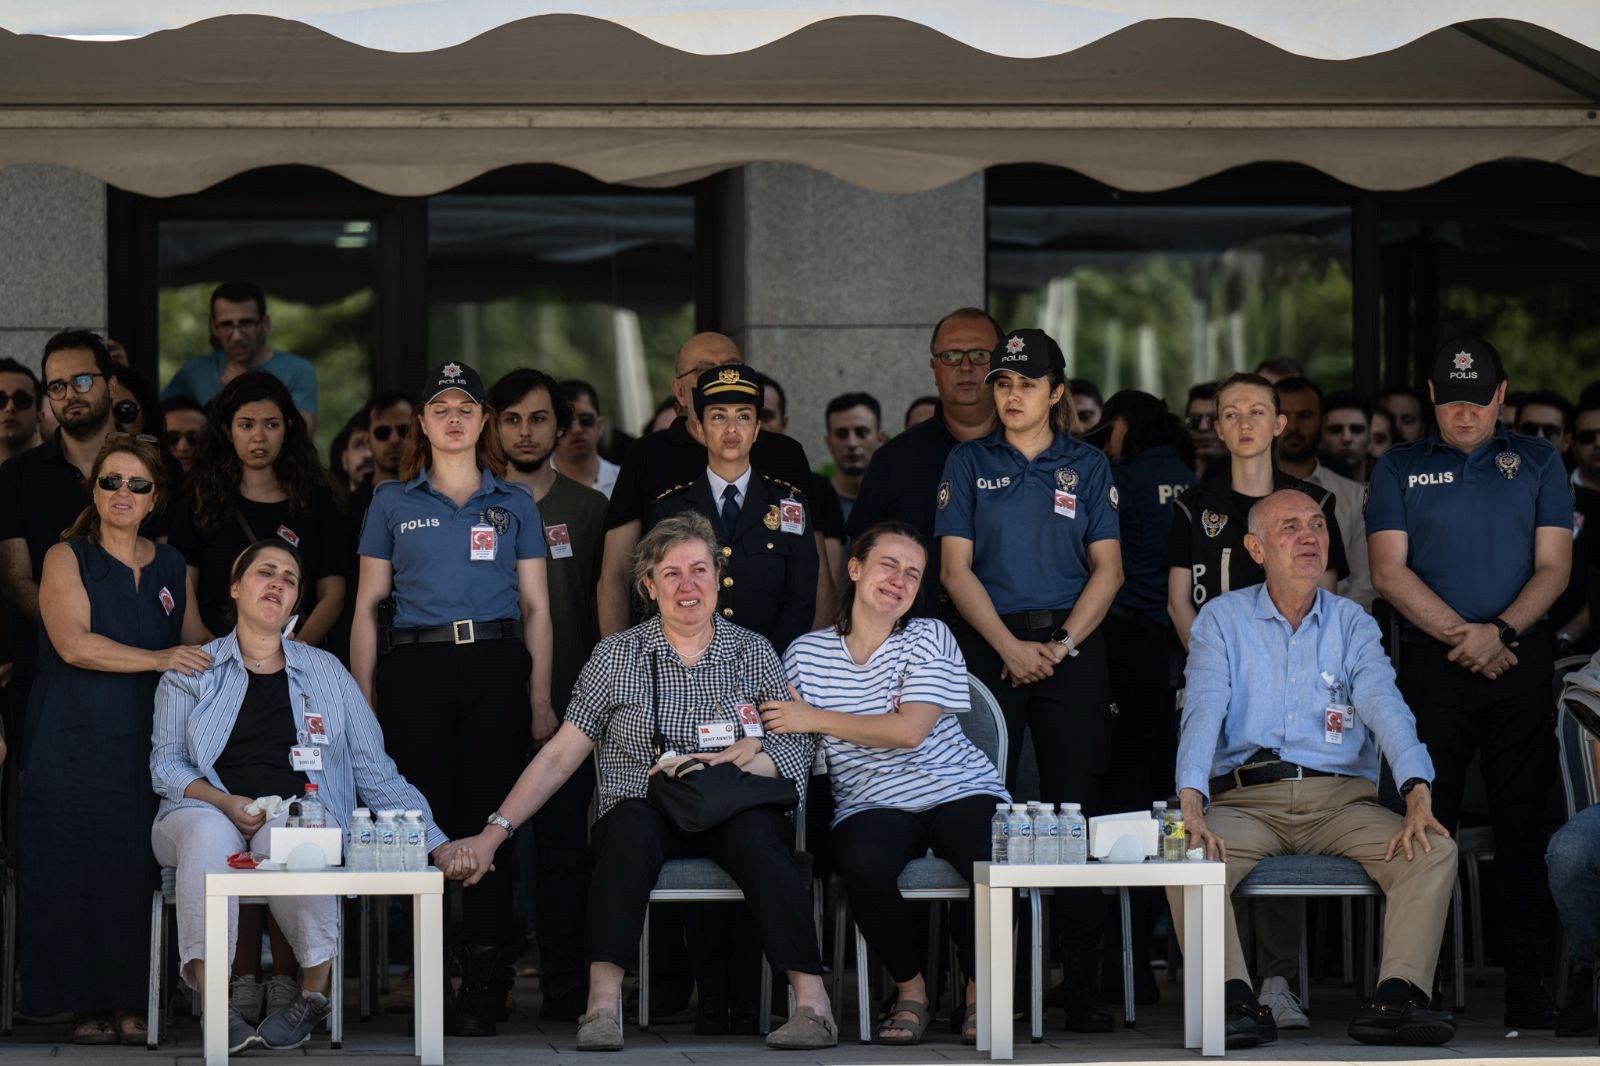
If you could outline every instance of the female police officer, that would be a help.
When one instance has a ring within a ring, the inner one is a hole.
[[[1106,459],[1096,448],[1073,440],[1061,348],[1041,330],[1010,332],[994,350],[988,376],[1001,426],[988,436],[958,445],[948,458],[938,493],[935,529],[942,546],[941,578],[963,619],[982,639],[961,642],[975,652],[968,667],[996,693],[1010,734],[1007,786],[1014,789],[1024,729],[1032,731],[1043,801],[1080,801],[1089,813],[1095,810],[1095,783],[1107,753],[1110,715],[1105,650],[1098,629],[1122,580],[1116,493]],[[1110,1031],[1110,1016],[1098,1002],[1100,904],[1094,892],[1056,893],[1057,927],[1065,939],[1067,1027],[1080,1032]]]
[[[402,773],[428,798],[440,826],[452,838],[470,837],[520,774],[530,726],[535,740],[547,739],[557,727],[550,699],[551,627],[546,586],[545,539],[536,504],[528,491],[501,479],[505,463],[479,375],[471,366],[450,362],[430,373],[419,398],[398,480],[376,490],[360,539],[360,576],[351,640],[351,673],[384,722],[388,749]],[[455,1020],[461,1035],[493,1035],[496,1021],[489,993],[491,975],[513,940],[509,853],[463,905],[464,964]],[[405,651],[380,657],[377,606],[392,595],[395,611],[384,649]]]

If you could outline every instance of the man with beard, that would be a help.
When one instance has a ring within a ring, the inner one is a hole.
[[[1278,441],[1276,463],[1279,469],[1293,477],[1318,485],[1334,493],[1336,500],[1335,510],[1349,568],[1349,576],[1339,581],[1336,592],[1355,601],[1370,612],[1374,597],[1369,570],[1366,531],[1363,516],[1364,489],[1361,484],[1330,469],[1320,462],[1318,451],[1324,437],[1323,396],[1320,388],[1307,378],[1284,378],[1276,384],[1281,413],[1287,418],[1286,428]]]
[[[37,665],[37,638],[39,582],[45,553],[90,502],[88,476],[113,424],[109,379],[115,368],[102,338],[92,332],[75,330],[58,333],[46,342],[40,370],[45,390],[60,427],[51,438],[0,466],[0,591],[6,602],[16,656],[8,695],[11,707],[24,707]],[[164,535],[171,508],[161,508],[150,518],[141,532],[150,537]],[[180,466],[167,457],[168,499],[172,498],[183,478]]]
[[[604,544],[606,496],[553,469],[549,461],[560,437],[571,427],[574,411],[559,384],[544,371],[520,367],[501,378],[489,392],[508,466],[506,480],[526,487],[537,501],[548,548],[547,579],[551,615],[564,620],[552,630],[551,702],[558,721],[562,718],[578,675],[599,639],[594,592]],[[586,760],[532,819],[517,844],[526,901],[540,951],[541,1021],[576,1021],[587,1006],[588,979],[583,943],[588,885],[587,863],[588,809],[594,786],[592,760]]]

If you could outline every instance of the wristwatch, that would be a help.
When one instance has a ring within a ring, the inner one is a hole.
[[[1403,799],[1418,785],[1428,784],[1427,780],[1419,777],[1412,777],[1399,786],[1399,794]]]
[[[1497,617],[1491,621],[1497,627],[1499,639],[1503,645],[1509,647],[1517,640],[1518,631],[1508,623],[1501,618]]]
[[[1078,654],[1075,642],[1064,625],[1049,635],[1049,641],[1066,647],[1068,656],[1074,656]]]
[[[504,830],[508,839],[514,835],[515,829],[513,825],[496,810],[490,813],[486,819],[485,825],[494,825],[498,826]]]

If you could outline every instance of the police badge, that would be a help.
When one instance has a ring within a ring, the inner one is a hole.
[[[1202,511],[1201,516],[1202,527],[1206,535],[1211,538],[1218,537],[1228,522],[1228,516],[1208,509]]]
[[[493,526],[498,535],[505,535],[509,529],[509,521],[510,517],[508,511],[502,507],[492,505],[480,514],[480,521]]]
[[[1520,471],[1521,456],[1514,452],[1507,451],[1498,454],[1495,459],[1496,466],[1501,475],[1508,480],[1515,478]]]
[[[951,490],[950,482],[947,480],[940,482],[937,493],[937,508],[941,510],[945,509],[950,502]]]
[[[770,505],[768,513],[763,517],[763,523],[769,531],[777,531],[780,527],[782,519],[780,510],[777,504]]]
[[[1069,468],[1058,468],[1055,472],[1056,483],[1062,492],[1074,493],[1079,481],[1079,476],[1075,469]]]
[[[726,384],[731,384],[739,381],[739,370],[731,368],[725,368],[719,372],[718,378],[719,382]]]

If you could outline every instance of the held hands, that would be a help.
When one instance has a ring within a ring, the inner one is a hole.
[[[1004,663],[1002,677],[1010,680],[1013,687],[1040,681],[1052,675],[1054,668],[1066,650],[1049,642],[1040,643],[1013,638],[1001,652]]]
[[[1472,673],[1481,673],[1492,680],[1496,679],[1518,661],[1511,649],[1500,642],[1498,628],[1490,623],[1471,623],[1461,622],[1444,630],[1445,638],[1454,645],[1447,656],[1450,661],[1469,669]]]
[[[196,675],[208,668],[212,657],[198,646],[179,645],[154,653],[157,664],[156,669],[161,672],[173,670],[185,675]]]
[[[430,857],[432,864],[442,872],[448,880],[465,880],[478,870],[477,857],[465,841],[452,841],[435,848]]]
[[[498,847],[506,838],[503,830],[491,825],[476,835],[445,846],[457,849],[455,854],[448,857],[452,863],[451,872],[446,872],[447,877],[462,880],[465,887],[472,887],[488,873],[494,870],[493,857]],[[440,865],[441,871],[446,869]]]
[[[793,686],[789,684],[788,691],[791,699],[767,701],[760,705],[762,727],[765,732],[798,734],[818,732],[814,724],[817,709],[799,696]]]
[[[1413,842],[1419,845],[1423,852],[1431,852],[1432,846],[1427,836],[1428,830],[1444,838],[1450,838],[1450,832],[1437,821],[1432,812],[1430,786],[1425,784],[1416,784],[1406,796],[1406,811],[1401,829],[1388,843],[1385,858],[1386,863],[1394,858],[1398,849],[1403,848],[1406,859],[1410,862],[1414,857]]]
[[[1204,848],[1206,859],[1221,861],[1226,861],[1226,846],[1223,838],[1211,831],[1202,810],[1203,804],[1200,793],[1192,788],[1184,788],[1180,795],[1180,805],[1190,848],[1198,846]]]

